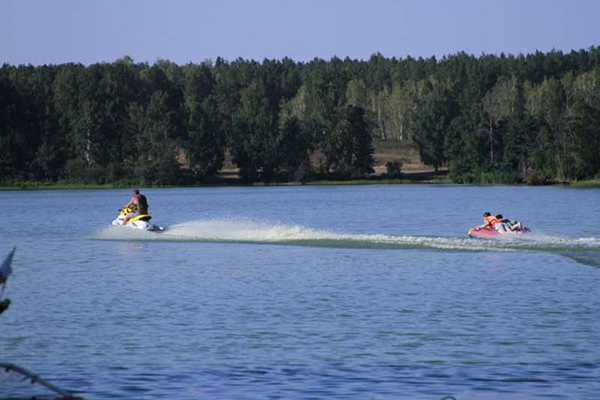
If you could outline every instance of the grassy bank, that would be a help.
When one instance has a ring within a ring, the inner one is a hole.
[[[25,182],[16,182],[9,185],[0,185],[0,190],[66,190],[89,189],[127,189],[135,187],[153,187],[157,188],[180,187],[217,187],[240,186],[340,186],[346,185],[411,184],[454,184],[449,178],[447,171],[442,171],[436,174],[432,171],[416,171],[403,173],[401,178],[391,179],[375,175],[368,179],[350,180],[317,180],[305,182],[246,183],[237,178],[228,177],[210,184],[184,185],[150,185],[127,181],[122,181],[100,184],[64,181],[52,182],[39,182],[35,181]],[[600,179],[576,181],[561,184],[565,187],[578,188],[600,188]],[[554,182],[548,185],[556,185]]]
[[[29,190],[81,190],[104,189],[127,189],[137,187],[152,188],[193,187],[224,187],[247,186],[261,187],[284,186],[338,186],[361,185],[391,185],[414,184],[452,184],[461,185],[452,182],[449,178],[445,177],[434,177],[436,178],[423,180],[407,179],[371,179],[340,181],[328,180],[303,182],[255,183],[251,184],[230,180],[223,182],[210,184],[188,185],[141,185],[133,184],[125,185],[118,183],[95,184],[73,183],[61,183],[35,182],[21,183],[9,186],[4,185],[0,186],[0,191]],[[600,181],[596,180],[590,181],[578,181],[563,185],[564,187],[575,188],[593,188],[600,189]],[[495,184],[487,184],[492,186]]]
[[[6,184],[0,185],[0,190],[66,190],[89,189],[103,189],[126,188],[136,186],[129,183],[119,182],[106,183],[102,184],[93,183],[71,182],[66,182],[62,181],[54,182],[26,181],[16,182],[9,185]]]
[[[229,177],[210,184],[186,185],[181,187],[209,187],[232,186],[326,186],[353,185],[396,184],[433,183],[439,183],[448,184],[452,183],[448,178],[446,173],[435,174],[432,172],[415,172],[403,174],[401,178],[393,179],[389,179],[379,176],[374,176],[368,179],[352,180],[319,180],[304,182],[257,183],[249,184],[235,178]],[[22,182],[15,182],[9,185],[0,185],[0,190],[66,190],[89,189],[111,189],[141,187],[179,187],[178,185],[154,185],[140,184],[135,182],[121,181],[111,183],[99,184],[66,181],[50,182],[24,181]]]
[[[0,186],[0,191],[25,190],[77,190],[100,189],[115,189],[139,187],[153,187],[157,188],[180,187],[224,187],[247,186],[261,187],[268,186],[332,186],[355,185],[401,184],[428,183],[452,183],[445,180],[417,181],[404,179],[374,180],[368,180],[335,181],[317,181],[303,182],[259,183],[248,184],[240,182],[233,182],[196,185],[177,186],[173,185],[150,186],[144,185],[136,185],[104,184],[64,184],[59,182],[53,183],[42,183],[38,182],[26,183],[10,186]]]
[[[53,190],[62,189],[66,190],[87,189],[103,189],[120,187],[112,184],[94,184],[74,183],[52,182],[19,182],[9,185],[0,185],[0,190]]]
[[[577,188],[600,188],[600,179],[594,179],[596,180],[575,181],[571,182],[568,186],[570,187]]]

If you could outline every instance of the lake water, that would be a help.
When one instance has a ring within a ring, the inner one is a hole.
[[[406,185],[367,186],[145,189],[154,223],[169,227],[161,234],[106,227],[130,198],[131,190],[0,191],[0,259],[17,245],[12,274],[4,294],[12,300],[11,308],[0,316],[0,361],[11,362],[31,370],[60,387],[70,389],[88,399],[436,399],[451,395],[458,399],[599,399],[600,391],[600,190],[553,187]],[[534,232],[523,238],[470,239],[466,234],[486,210],[524,221]],[[22,382],[11,388],[0,386],[0,396],[13,396],[32,389]]]

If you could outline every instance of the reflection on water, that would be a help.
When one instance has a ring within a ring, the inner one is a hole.
[[[141,252],[147,249],[147,245],[142,242],[136,241],[123,241],[121,244],[120,252],[122,256],[128,256],[136,253]]]

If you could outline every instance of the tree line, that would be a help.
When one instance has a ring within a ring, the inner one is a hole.
[[[198,64],[179,65],[161,59],[153,64],[137,63],[127,56],[112,63],[24,66],[3,65],[0,69],[0,183],[7,184],[31,180],[105,183],[123,181],[145,185],[210,183],[217,180],[227,157],[239,170],[240,177],[247,182],[307,181],[313,179],[345,179],[366,177],[373,172],[373,139],[411,141],[418,149],[422,162],[435,168],[448,168],[454,182],[526,182],[530,183],[593,178],[600,174],[600,48],[593,47],[564,54],[559,51],[521,55],[471,55],[460,53],[442,58],[387,58],[377,53],[368,60],[334,59],[296,62],[290,59],[257,61],[240,59],[231,62],[219,58]],[[398,164],[388,166],[391,172],[399,172]]]

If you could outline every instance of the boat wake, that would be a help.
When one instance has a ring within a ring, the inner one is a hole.
[[[532,234],[516,237],[498,237],[487,239],[474,239],[466,237],[446,236],[426,236],[371,234],[354,234],[281,223],[273,223],[243,219],[212,219],[180,223],[170,227],[162,233],[147,232],[117,227],[105,229],[92,238],[102,240],[183,241],[273,244],[338,248],[375,249],[429,249],[447,251],[479,252],[500,251],[577,252],[585,251],[600,259],[600,238],[592,237],[588,238],[570,239]]]

